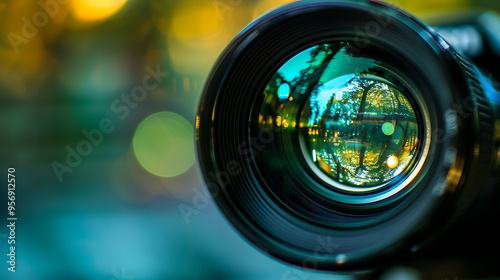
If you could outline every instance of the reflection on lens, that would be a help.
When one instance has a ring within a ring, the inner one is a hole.
[[[265,88],[265,98],[261,111],[262,119],[271,121],[259,123],[261,127],[272,125],[272,119],[280,119],[284,129],[297,129],[304,155],[314,171],[325,174],[335,182],[352,187],[374,187],[381,186],[397,177],[408,173],[417,152],[419,128],[415,111],[408,97],[408,90],[398,76],[380,62],[352,51],[349,43],[341,42],[314,46],[294,56],[279,69]]]
[[[289,97],[290,91],[290,87],[288,83],[282,83],[278,89],[278,97],[281,99],[288,99]]]
[[[387,166],[392,169],[396,168],[398,166],[399,162],[399,160],[397,156],[391,155],[393,156],[390,156],[387,160]]]
[[[395,129],[394,125],[390,122],[387,122],[382,125],[382,133],[383,131],[384,135],[389,136],[393,134],[395,130]]]

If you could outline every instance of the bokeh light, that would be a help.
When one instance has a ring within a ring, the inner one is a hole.
[[[165,33],[167,39],[169,54],[176,72],[184,74],[197,74],[205,76],[207,72],[199,72],[206,69],[210,69],[219,55],[232,38],[245,26],[250,23],[251,18],[245,9],[250,4],[246,1],[215,1],[189,0],[180,2],[175,8],[172,16],[164,17],[160,18],[157,22],[159,30]]]
[[[254,6],[253,16],[253,20],[261,16],[265,13],[280,6],[293,2],[297,2],[296,1],[290,0],[260,0],[257,5]]]
[[[72,11],[76,19],[83,21],[91,21],[104,19],[114,14],[122,8],[128,0],[102,0],[98,1],[92,0],[74,0],[71,2],[72,6]]]
[[[290,85],[288,83],[284,83],[280,85],[278,89],[278,97],[281,99],[287,99],[289,98],[290,90]]]
[[[383,124],[381,128],[383,133],[388,136],[392,135],[394,133],[395,129],[394,125],[390,122],[387,122]]]
[[[153,174],[163,177],[172,177],[180,175],[187,171],[195,163],[194,140],[194,130],[191,124],[183,117],[173,112],[160,112],[149,116],[138,126],[133,138],[133,147],[137,159],[144,168]]]
[[[184,38],[216,32],[220,26],[221,22],[216,11],[210,3],[205,1],[184,1],[177,7],[172,20],[172,34],[180,38]]]
[[[202,180],[195,162],[191,122],[177,114],[164,112],[151,115],[155,112],[173,110],[185,117],[194,116],[201,88],[214,62],[233,37],[257,16],[292,0],[141,0],[137,1],[115,0],[18,0],[0,2],[0,83],[2,106],[0,121],[4,128],[1,139],[3,163],[17,165],[20,172],[18,193],[23,214],[18,233],[22,243],[19,247],[17,279],[117,279],[123,268],[131,279],[278,279],[286,278],[333,279],[353,279],[348,275],[335,276],[301,271],[270,260],[237,236],[213,205],[203,209],[196,208],[192,199],[198,198]],[[103,135],[103,141],[59,182],[50,167],[55,160],[66,165],[66,146],[76,147],[85,137],[81,131],[97,129],[101,119],[109,117],[117,127],[113,133]],[[113,112],[112,104],[140,84],[145,76],[144,66],[157,66],[170,75],[135,108],[128,107],[130,114]],[[471,0],[392,0],[396,4],[425,19],[423,12],[460,8],[472,5]],[[285,115],[271,118],[262,116],[260,122],[292,130],[296,125]],[[190,217],[191,223],[188,227],[178,207],[181,203],[200,211]],[[290,91],[288,99],[280,99],[269,93],[264,102],[300,103],[300,99]],[[457,274],[460,265],[447,266],[450,273],[446,277],[439,262],[436,267],[443,279]],[[481,0],[485,7],[500,10],[499,1]],[[42,4],[58,3],[49,16]],[[9,33],[24,38],[21,43],[9,40]],[[393,137],[404,134],[396,123]],[[296,122],[297,128],[307,127],[307,122]],[[34,25],[34,15],[45,24]],[[61,260],[58,267],[50,264],[53,259]],[[386,166],[388,158],[393,152],[383,157],[382,164]],[[343,135],[333,133],[332,142]],[[243,254],[248,261],[241,262],[239,257]],[[400,163],[396,171],[404,164],[399,154]],[[311,130],[319,138],[318,130]]]
[[[389,168],[394,169],[398,166],[399,162],[398,157],[393,155],[389,157],[387,161],[387,164]]]

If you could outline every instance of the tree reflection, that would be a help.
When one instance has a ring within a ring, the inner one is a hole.
[[[360,56],[351,51],[348,43],[319,45],[304,51],[294,57],[282,66],[269,82],[265,90],[265,96],[259,121],[261,126],[278,126],[283,125],[285,129],[295,129],[295,124],[299,124],[301,131],[306,136],[307,148],[314,164],[337,181],[359,186],[371,186],[385,182],[401,174],[410,163],[416,151],[418,143],[418,128],[416,116],[411,103],[397,87],[385,78],[391,73],[380,67],[380,63],[372,59]],[[287,96],[278,96],[279,87],[286,82]],[[387,159],[392,156],[396,157],[398,163],[394,166],[387,163]]]

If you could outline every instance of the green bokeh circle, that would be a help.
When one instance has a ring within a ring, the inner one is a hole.
[[[140,123],[135,132],[133,139],[133,147],[135,155],[140,164],[149,172],[158,176],[165,177],[173,177],[181,175],[189,169],[195,163],[194,136],[193,127],[184,117],[172,112],[159,112],[149,116]]]

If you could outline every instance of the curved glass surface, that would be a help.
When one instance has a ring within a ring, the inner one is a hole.
[[[279,69],[266,86],[264,102],[261,108],[259,123],[260,128],[278,127],[291,133],[284,133],[282,137],[298,137],[302,152],[311,169],[323,180],[326,175],[335,187],[345,188],[351,191],[364,191],[378,188],[397,177],[408,173],[416,155],[419,142],[419,129],[416,112],[409,98],[409,91],[399,77],[378,61],[355,51],[348,42],[338,42],[314,46],[301,52],[290,59]]]

